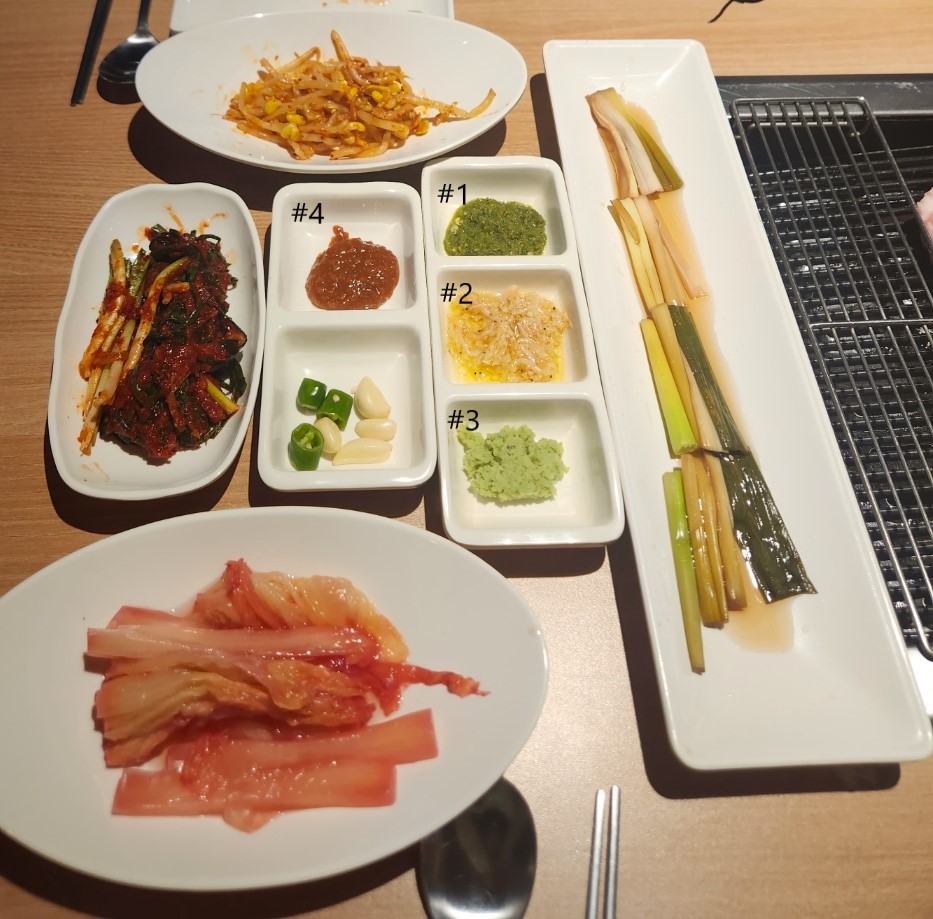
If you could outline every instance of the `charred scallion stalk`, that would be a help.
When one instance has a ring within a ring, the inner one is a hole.
[[[647,237],[648,245],[660,282],[662,296],[661,301],[656,300],[650,304],[646,304],[649,308],[659,302],[682,302],[686,300],[686,292],[671,255],[663,240],[655,211],[651,206],[648,198],[640,197],[633,201],[641,219],[642,226]]]
[[[664,502],[667,509],[667,523],[671,538],[671,548],[674,554],[674,570],[677,576],[677,591],[680,597],[680,609],[684,625],[684,636],[687,641],[687,655],[694,673],[703,673],[706,667],[703,651],[703,623],[700,617],[700,602],[697,592],[696,573],[693,566],[693,554],[690,548],[690,528],[687,522],[687,508],[684,502],[684,491],[683,474],[680,469],[673,469],[660,477],[664,490]]]
[[[698,396],[695,405],[698,417],[702,414],[698,401],[707,411],[719,442],[718,452],[724,455],[722,470],[731,506],[734,530],[758,587],[766,601],[814,591],[766,481],[740,432],[711,366],[690,312],[680,304],[671,304],[667,309]],[[702,443],[704,426],[700,419],[698,433]]]
[[[721,627],[726,622],[726,611],[720,570],[718,566],[718,549],[709,536],[711,531],[710,506],[704,495],[704,481],[706,472],[701,459],[695,454],[685,454],[681,459],[684,493],[691,545],[695,566],[701,618],[704,626]]]
[[[628,199],[614,199],[609,210],[621,233],[627,249],[641,300],[646,311],[656,304],[664,301],[661,284],[640,215],[633,202]]]
[[[721,465],[731,502],[735,532],[758,588],[765,600],[771,602],[793,596],[816,592],[793,542],[771,492],[754,456],[747,453],[724,457]]]
[[[691,667],[695,673],[704,673],[705,667],[701,620],[697,587],[684,494],[682,470],[676,469],[662,474],[662,480],[669,528],[686,642]]]
[[[625,101],[615,88],[605,88],[586,96],[591,112],[602,136],[616,175],[618,196],[622,198],[653,194],[682,187],[682,179],[648,121],[636,108]]]
[[[735,528],[730,498],[722,467],[722,457],[716,454],[704,453],[704,460],[708,473],[716,508],[716,516],[726,603],[727,609],[731,611],[744,609],[747,605],[746,589],[744,575],[744,559],[735,535]]]
[[[670,448],[673,455],[678,456],[697,449],[697,439],[681,398],[672,372],[661,343],[655,323],[649,318],[645,318],[640,324],[656,393],[664,422]]]
[[[718,441],[717,451],[728,453],[746,452],[748,448],[740,432],[724,395],[717,380],[693,318],[688,309],[681,304],[674,303],[667,306],[680,349],[702,403],[709,415]],[[695,404],[697,411],[701,408]]]
[[[647,199],[657,225],[659,239],[676,270],[688,299],[697,300],[708,295],[702,271],[692,247],[683,247],[668,225],[664,212],[664,207],[678,207],[680,202],[668,196]]]

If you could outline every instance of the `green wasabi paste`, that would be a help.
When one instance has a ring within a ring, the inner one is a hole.
[[[534,208],[529,205],[514,201],[505,202],[485,197],[471,200],[457,209],[446,230],[444,241],[445,252],[449,255],[460,256],[510,256],[539,255],[543,253],[547,241],[546,224],[545,218]]]
[[[536,439],[534,432],[527,425],[516,427],[506,425],[500,430],[485,436],[476,431],[458,430],[457,439],[464,449],[463,468],[469,480],[472,491],[478,496],[492,499],[499,503],[551,499],[556,493],[555,485],[569,469],[563,462],[563,445],[558,441],[547,438]]]

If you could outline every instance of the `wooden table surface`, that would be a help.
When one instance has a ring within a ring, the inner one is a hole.
[[[538,837],[537,881],[528,916],[558,919],[583,915],[593,792],[614,782],[622,786],[620,915],[672,917],[933,917],[933,759],[904,765],[695,774],[679,765],[666,742],[629,537],[605,549],[484,555],[522,591],[540,619],[550,652],[550,689],[540,724],[506,775],[522,790],[534,813]],[[231,476],[193,496],[141,506],[94,501],[70,492],[57,475],[47,442],[46,409],[54,334],[76,249],[89,222],[109,196],[141,183],[203,180],[229,186],[245,198],[264,238],[273,196],[293,176],[238,167],[195,151],[158,127],[139,105],[106,102],[92,83],[83,106],[68,104],[93,3],[44,0],[7,9],[0,41],[5,130],[0,133],[3,220],[0,289],[5,326],[0,338],[0,461],[3,475],[0,593],[73,550],[116,532],[184,511],[280,503],[251,468],[251,451],[244,449]],[[457,0],[458,18],[498,33],[523,52],[532,85],[507,121],[499,153],[557,155],[543,75],[542,45],[549,38],[694,38],[705,44],[716,74],[898,73],[930,71],[933,4],[926,0],[779,0],[732,5],[718,22],[708,25],[721,0],[628,0],[610,5],[591,0]],[[228,895],[188,895],[140,891],[90,879],[47,862],[0,835],[0,915],[12,919],[73,915],[279,917],[305,915],[391,919],[422,916],[411,849],[349,875],[281,890]],[[437,478],[405,502],[374,502],[373,496],[348,497],[345,506],[397,516],[417,526],[436,526]],[[102,53],[133,29],[135,3],[116,2],[101,46]],[[150,22],[157,36],[167,36],[170,4],[157,1]],[[418,184],[418,170],[392,177]],[[30,739],[5,737],[2,745],[28,743]]]

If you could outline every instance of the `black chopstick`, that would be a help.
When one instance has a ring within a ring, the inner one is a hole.
[[[112,0],[97,0],[92,18],[71,99],[72,106],[82,103],[84,99],[97,53],[110,11]]]

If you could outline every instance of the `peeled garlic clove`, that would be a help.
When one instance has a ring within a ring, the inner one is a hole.
[[[376,439],[384,441],[390,441],[394,438],[397,428],[396,422],[388,418],[370,418],[359,421],[355,426],[355,432],[359,437],[364,438]]]
[[[391,444],[383,440],[362,437],[346,442],[333,457],[332,462],[335,466],[347,464],[373,464],[385,462],[393,450]]]
[[[356,411],[364,419],[381,419],[388,418],[391,411],[391,407],[382,393],[370,377],[366,376],[359,382],[354,394]]]
[[[330,456],[336,454],[340,449],[342,445],[342,435],[340,430],[336,423],[330,418],[322,415],[315,420],[314,425],[321,433],[324,439],[323,454]]]

